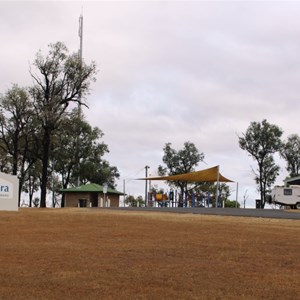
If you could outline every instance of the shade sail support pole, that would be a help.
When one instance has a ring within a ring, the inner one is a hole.
[[[217,181],[216,196],[216,208],[218,208],[219,196],[219,176],[220,178],[219,173],[220,175],[219,168],[219,164],[217,167]]]

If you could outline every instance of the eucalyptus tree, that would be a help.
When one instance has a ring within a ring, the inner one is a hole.
[[[34,146],[34,138],[36,131],[36,126],[33,114],[33,107],[27,89],[18,87],[18,85],[14,85],[1,97],[0,110],[0,144],[2,155],[2,162],[5,156],[6,164],[6,171],[10,171],[11,174],[19,176],[19,205],[20,203],[20,195],[25,179],[26,174],[36,160],[36,157],[33,152]]]
[[[38,191],[39,191],[40,187],[41,173],[41,162],[40,160],[36,160],[30,167],[25,175],[24,182],[22,189],[22,191],[28,194],[29,198],[29,207],[32,207],[34,200],[34,193]]]
[[[120,176],[119,172],[116,166],[111,166],[110,163],[101,156],[101,144],[97,144],[91,148],[90,156],[82,160],[80,166],[80,170],[81,178],[82,182],[93,182],[102,185],[105,183],[107,183],[109,187],[114,188],[116,184],[115,180],[119,178]]]
[[[260,186],[264,192],[264,196],[270,193],[271,192],[271,188],[274,183],[276,179],[276,178],[279,174],[280,167],[276,164],[275,164],[273,156],[269,155],[267,156],[266,156],[262,164],[261,170],[261,174],[260,174],[254,171],[256,184]],[[261,208],[263,208],[265,203],[264,201]],[[264,198],[266,202],[266,200],[268,199]]]
[[[11,165],[10,161],[11,161],[8,155],[6,147],[3,141],[0,138],[0,172],[7,173],[7,174],[10,173]]]
[[[174,175],[186,173],[194,171],[199,162],[204,161],[204,154],[197,149],[194,143],[187,141],[189,142],[185,142],[183,148],[177,151],[173,148],[171,143],[166,143],[163,149],[164,153],[162,160],[165,166],[159,165],[158,172],[160,176],[169,175]],[[188,189],[188,184],[185,182],[175,181],[177,182],[168,182],[168,185],[176,187],[180,189],[182,196]],[[183,205],[182,198],[179,205],[181,206]]]
[[[142,196],[135,197],[131,195],[128,195],[125,199],[125,204],[129,206],[130,207],[141,207],[145,205],[145,202],[143,198],[142,197]]]
[[[284,144],[281,150],[281,156],[286,160],[287,164],[287,170],[289,174],[291,177],[300,175],[299,174],[300,168],[300,139],[299,135],[295,134],[291,134],[293,135],[288,136],[287,140]]]
[[[67,188],[69,184],[76,185],[79,174],[79,169],[78,162],[87,155],[94,140],[99,137],[99,129],[93,130],[91,126],[79,115],[77,109],[73,109],[70,113],[64,115],[61,120],[60,125],[57,129],[52,137],[51,155],[50,156],[51,172],[55,172],[60,175],[63,188]]]
[[[79,105],[86,105],[82,99],[87,95],[91,82],[95,80],[96,66],[94,62],[88,65],[81,61],[77,53],[73,54],[69,54],[67,47],[61,42],[49,45],[49,52],[45,57],[40,50],[37,54],[30,72],[33,79],[33,86],[29,89],[33,102],[35,116],[39,123],[41,135],[41,143],[42,147],[40,157],[42,164],[40,207],[46,207],[46,197],[49,169],[49,160],[52,143],[52,138],[60,124],[70,102],[76,103]]]
[[[268,123],[265,119],[261,122],[251,122],[245,133],[239,137],[239,145],[241,149],[246,150],[251,157],[257,162],[258,166],[257,172],[255,174],[255,180],[258,186],[258,191],[260,192],[261,200],[261,207],[264,208],[266,200],[266,195],[268,191],[268,187],[275,182],[276,177],[279,169],[276,165],[273,158],[273,154],[281,150],[282,146],[281,137],[283,132],[278,126]]]
[[[109,152],[108,146],[101,140],[105,134],[97,127],[93,127],[85,121],[84,116],[79,117],[78,110],[73,108],[72,112],[64,116],[61,121],[61,125],[56,131],[52,138],[51,159],[52,171],[60,175],[61,179],[62,187],[66,188],[70,185],[74,186],[78,184],[78,178],[80,183],[91,182],[101,184],[105,182],[109,184],[109,186],[114,187],[115,179],[120,176],[116,167],[112,167],[107,161],[103,159],[104,155]],[[64,199],[62,199],[62,206],[64,206]]]
[[[18,175],[18,169],[20,153],[23,145],[22,144],[25,137],[26,139],[26,131],[28,124],[28,119],[30,119],[32,115],[31,108],[30,110],[31,105],[28,94],[24,88],[20,88],[16,85],[12,85],[14,86],[6,92],[4,96],[1,97],[0,110],[0,124],[1,144],[2,150],[6,151],[8,156],[10,156],[10,160],[11,168],[12,175]]]

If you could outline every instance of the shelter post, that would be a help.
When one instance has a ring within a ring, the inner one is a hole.
[[[147,208],[148,204],[148,179],[147,181],[148,173],[148,169],[150,168],[147,164],[145,167],[145,178],[146,176],[145,185],[145,205]]]
[[[216,196],[216,208],[218,208],[219,196],[219,164],[217,167],[217,181]]]

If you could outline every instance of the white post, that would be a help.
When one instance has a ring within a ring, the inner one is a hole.
[[[107,198],[106,200],[107,197],[106,196],[108,188],[108,184],[106,183],[104,183],[103,186],[104,201],[104,206],[107,207]]]

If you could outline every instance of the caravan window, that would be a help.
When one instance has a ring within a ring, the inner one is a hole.
[[[292,194],[292,189],[284,189],[284,195],[289,196],[293,195]]]

